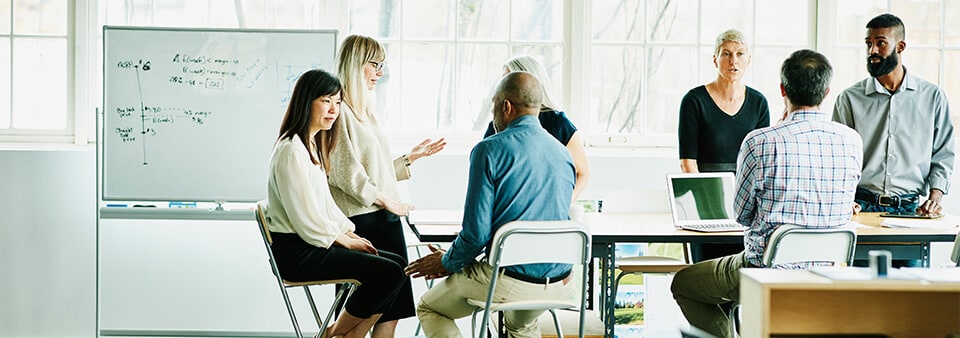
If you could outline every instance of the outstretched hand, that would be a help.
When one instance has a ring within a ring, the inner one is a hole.
[[[429,254],[409,264],[405,269],[405,273],[413,278],[425,277],[427,280],[445,277],[452,274],[444,268],[442,264],[442,257],[445,252],[446,251],[431,245],[429,247],[432,252]]]
[[[413,147],[408,155],[408,159],[411,164],[417,160],[423,157],[431,156],[444,149],[446,144],[445,138],[441,138],[433,143],[431,139],[426,139],[419,144]]]

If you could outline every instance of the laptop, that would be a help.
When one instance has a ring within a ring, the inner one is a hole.
[[[668,196],[670,203],[674,226],[680,229],[704,232],[744,231],[745,227],[737,223],[733,206],[735,195],[735,177],[733,173],[725,172],[723,173],[673,173],[667,175]]]

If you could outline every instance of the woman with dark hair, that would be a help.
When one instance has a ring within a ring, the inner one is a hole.
[[[406,260],[399,255],[385,251],[378,251],[370,241],[355,234],[355,226],[340,210],[334,202],[327,183],[327,173],[331,172],[330,154],[339,135],[336,127],[339,113],[341,85],[337,78],[323,70],[315,69],[302,74],[296,84],[271,157],[267,199],[261,203],[269,230],[273,239],[272,249],[281,275],[285,280],[296,281],[339,279],[356,279],[361,283],[347,302],[336,323],[322,332],[323,336],[364,337],[386,310],[392,307],[399,288],[407,278],[403,272]]]

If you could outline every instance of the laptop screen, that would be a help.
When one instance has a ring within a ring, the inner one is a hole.
[[[732,173],[700,173],[696,174],[674,174],[668,175],[668,190],[675,224],[696,223],[705,221],[728,220],[734,220],[733,204],[734,194],[734,177]]]

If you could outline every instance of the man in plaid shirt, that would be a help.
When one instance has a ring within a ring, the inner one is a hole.
[[[732,336],[731,325],[722,305],[739,300],[739,268],[744,267],[763,267],[761,261],[769,237],[779,225],[791,224],[814,228],[843,226],[850,221],[855,191],[861,175],[862,143],[860,136],[847,126],[831,121],[831,116],[821,111],[819,106],[828,91],[833,70],[825,56],[810,50],[798,50],[786,59],[781,68],[781,93],[785,99],[784,117],[778,125],[753,131],[746,136],[739,151],[737,165],[738,190],[734,208],[738,213],[738,222],[749,228],[744,233],[745,252],[697,263],[675,274],[671,288],[674,297],[690,324],[719,337]]]

